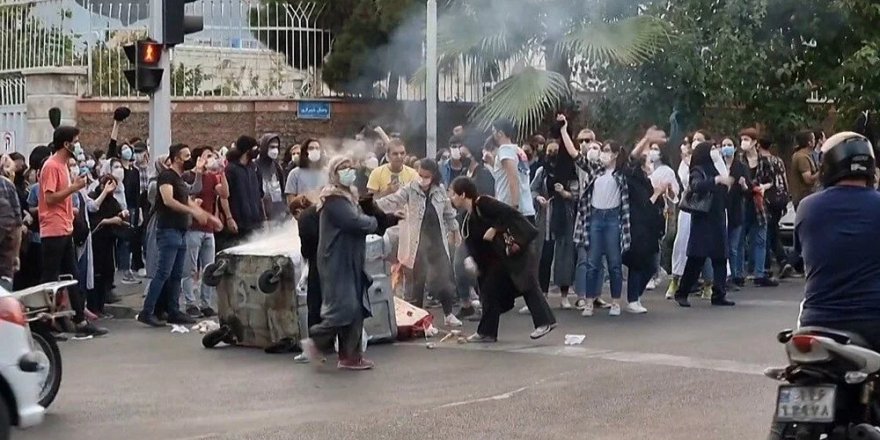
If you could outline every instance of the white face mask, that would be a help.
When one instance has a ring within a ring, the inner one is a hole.
[[[208,170],[213,171],[217,171],[221,168],[219,160],[215,159],[211,159],[207,162],[206,166]]]
[[[269,158],[274,160],[277,159],[277,158],[279,154],[279,149],[277,148],[272,148],[268,150],[267,155]]]
[[[94,168],[95,164],[95,161],[92,159],[90,159],[85,162],[86,167],[87,167],[90,169]]]
[[[656,150],[651,150],[648,154],[648,161],[652,163],[656,162],[660,160],[660,151]]]
[[[317,162],[321,160],[321,151],[319,150],[310,150],[308,153],[308,158],[310,162]]]
[[[450,155],[451,159],[456,160],[460,160],[461,158],[461,153],[459,148],[451,148],[450,151]]]
[[[337,172],[339,176],[340,180],[340,184],[344,186],[352,186],[356,179],[356,171],[353,169],[344,169],[346,170],[341,170]]]
[[[364,165],[366,169],[372,170],[377,168],[378,166],[378,159],[373,157],[369,158],[368,158],[364,161]]]
[[[588,160],[594,162],[599,160],[600,156],[599,150],[594,149],[590,149],[587,153],[586,155]]]
[[[746,151],[750,151],[752,148],[752,142],[750,141],[742,141],[741,144],[741,148]]]
[[[116,182],[120,182],[123,180],[124,176],[124,170],[121,168],[114,168],[111,173],[111,175],[118,181]]]

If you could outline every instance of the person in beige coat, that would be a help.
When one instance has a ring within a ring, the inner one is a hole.
[[[398,213],[403,219],[400,224],[400,241],[398,259],[408,271],[407,283],[410,302],[419,307],[423,307],[426,284],[431,286],[431,292],[441,301],[447,326],[462,326],[461,321],[456,318],[452,311],[454,299],[456,293],[451,262],[452,251],[459,242],[458,227],[455,210],[452,206],[445,188],[440,184],[441,178],[438,163],[431,159],[422,159],[418,171],[418,179],[402,187],[396,192],[377,200],[378,206],[387,213]]]

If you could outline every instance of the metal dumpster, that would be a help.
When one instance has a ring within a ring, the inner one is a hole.
[[[208,348],[221,341],[231,344],[261,348],[269,347],[285,339],[299,341],[303,334],[298,324],[299,304],[305,305],[305,301],[300,301],[296,289],[303,263],[297,229],[295,223],[276,233],[268,235],[251,243],[222,251],[217,255],[215,263],[205,268],[204,283],[216,287],[220,330],[207,334],[202,343]]]

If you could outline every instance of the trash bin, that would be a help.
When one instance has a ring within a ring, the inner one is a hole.
[[[215,263],[205,268],[204,282],[216,287],[219,319],[222,335],[213,335],[212,340],[250,347],[266,348],[286,339],[299,341],[303,335],[299,322],[299,305],[305,306],[305,300],[297,295],[297,285],[302,268],[302,260],[298,235],[294,229],[283,234],[276,234],[253,243],[224,250],[217,255]]]

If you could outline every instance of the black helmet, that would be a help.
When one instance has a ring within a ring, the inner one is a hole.
[[[865,178],[870,186],[874,183],[876,176],[876,163],[874,150],[872,144],[866,137],[854,132],[843,132],[830,137],[823,145],[821,149],[822,153],[821,181],[824,187],[832,186],[843,179],[854,178]]]

